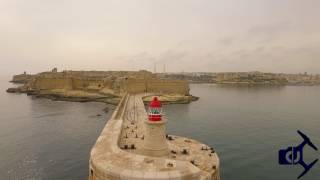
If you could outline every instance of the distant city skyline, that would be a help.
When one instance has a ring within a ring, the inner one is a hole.
[[[146,70],[154,72],[154,64],[158,65],[158,72],[183,72],[238,72],[251,71],[297,73],[305,73],[320,74],[320,23],[318,19],[320,15],[320,0],[280,0],[227,0],[223,1],[211,0],[202,0],[198,1],[188,0],[135,0],[123,2],[114,0],[94,1],[70,0],[65,1],[33,0],[26,1],[20,0],[1,0],[0,7],[0,75],[18,74],[24,71],[35,73],[50,70],[56,66],[59,70]]]

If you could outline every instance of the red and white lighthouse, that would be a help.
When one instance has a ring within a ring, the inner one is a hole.
[[[149,121],[161,121],[162,119],[162,107],[161,103],[158,99],[157,97],[154,97],[152,101],[150,103],[148,109],[148,117]]]
[[[159,101],[157,97],[154,97],[152,101],[149,103],[148,110],[148,119],[145,120],[145,128],[144,147],[144,151],[146,155],[153,156],[158,156],[156,157],[168,155],[169,151],[168,149],[168,145],[166,139],[166,129],[165,127],[166,121],[162,116],[163,111],[162,108],[161,102]]]

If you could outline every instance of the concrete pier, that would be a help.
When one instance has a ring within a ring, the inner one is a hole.
[[[142,99],[142,95],[132,95],[126,94],[121,101],[106,125],[91,151],[89,165],[89,180],[139,180],[188,180],[220,180],[219,170],[220,166],[219,159],[213,148],[194,140],[182,137],[169,135],[166,137],[169,153],[163,154],[159,157],[150,156],[144,147],[146,138],[145,123],[147,115]]]

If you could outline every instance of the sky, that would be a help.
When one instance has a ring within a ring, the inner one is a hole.
[[[0,0],[0,74],[16,74],[25,71],[32,73],[50,70],[55,66],[60,70],[135,70],[145,69],[153,72],[155,65],[157,72],[162,72],[164,65],[167,72],[195,72],[254,71],[296,73],[304,72],[320,74],[320,0],[314,0],[148,0],[85,0]]]

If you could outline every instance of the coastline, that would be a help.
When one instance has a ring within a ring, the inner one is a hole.
[[[58,72],[56,67],[50,71],[42,72],[35,74],[27,74],[25,71],[23,74],[15,75],[12,78],[9,82],[14,83],[15,86],[6,90],[9,93],[24,93],[39,98],[45,98],[53,100],[80,102],[103,102],[107,104],[117,105],[124,94],[128,93],[133,94],[141,93],[157,95],[163,95],[167,98],[163,99],[167,104],[180,103],[189,103],[197,99],[189,94],[189,85],[187,81],[171,79],[165,79],[157,77],[156,74],[143,70],[139,71],[66,71]]]
[[[22,85],[21,86],[9,88],[5,91],[8,93],[18,93],[25,94],[29,96],[33,96],[37,98],[46,98],[55,101],[59,101],[82,102],[102,102],[107,104],[116,105],[119,103],[122,97],[121,95],[110,94],[104,93],[95,92],[91,92],[80,90],[53,89],[51,90],[31,90]],[[143,99],[144,103],[149,103],[153,95],[158,96],[161,101],[165,104],[186,104],[196,101],[200,98],[192,95],[170,94],[162,94],[156,93],[152,95],[146,95]],[[17,83],[13,83],[17,85]]]

